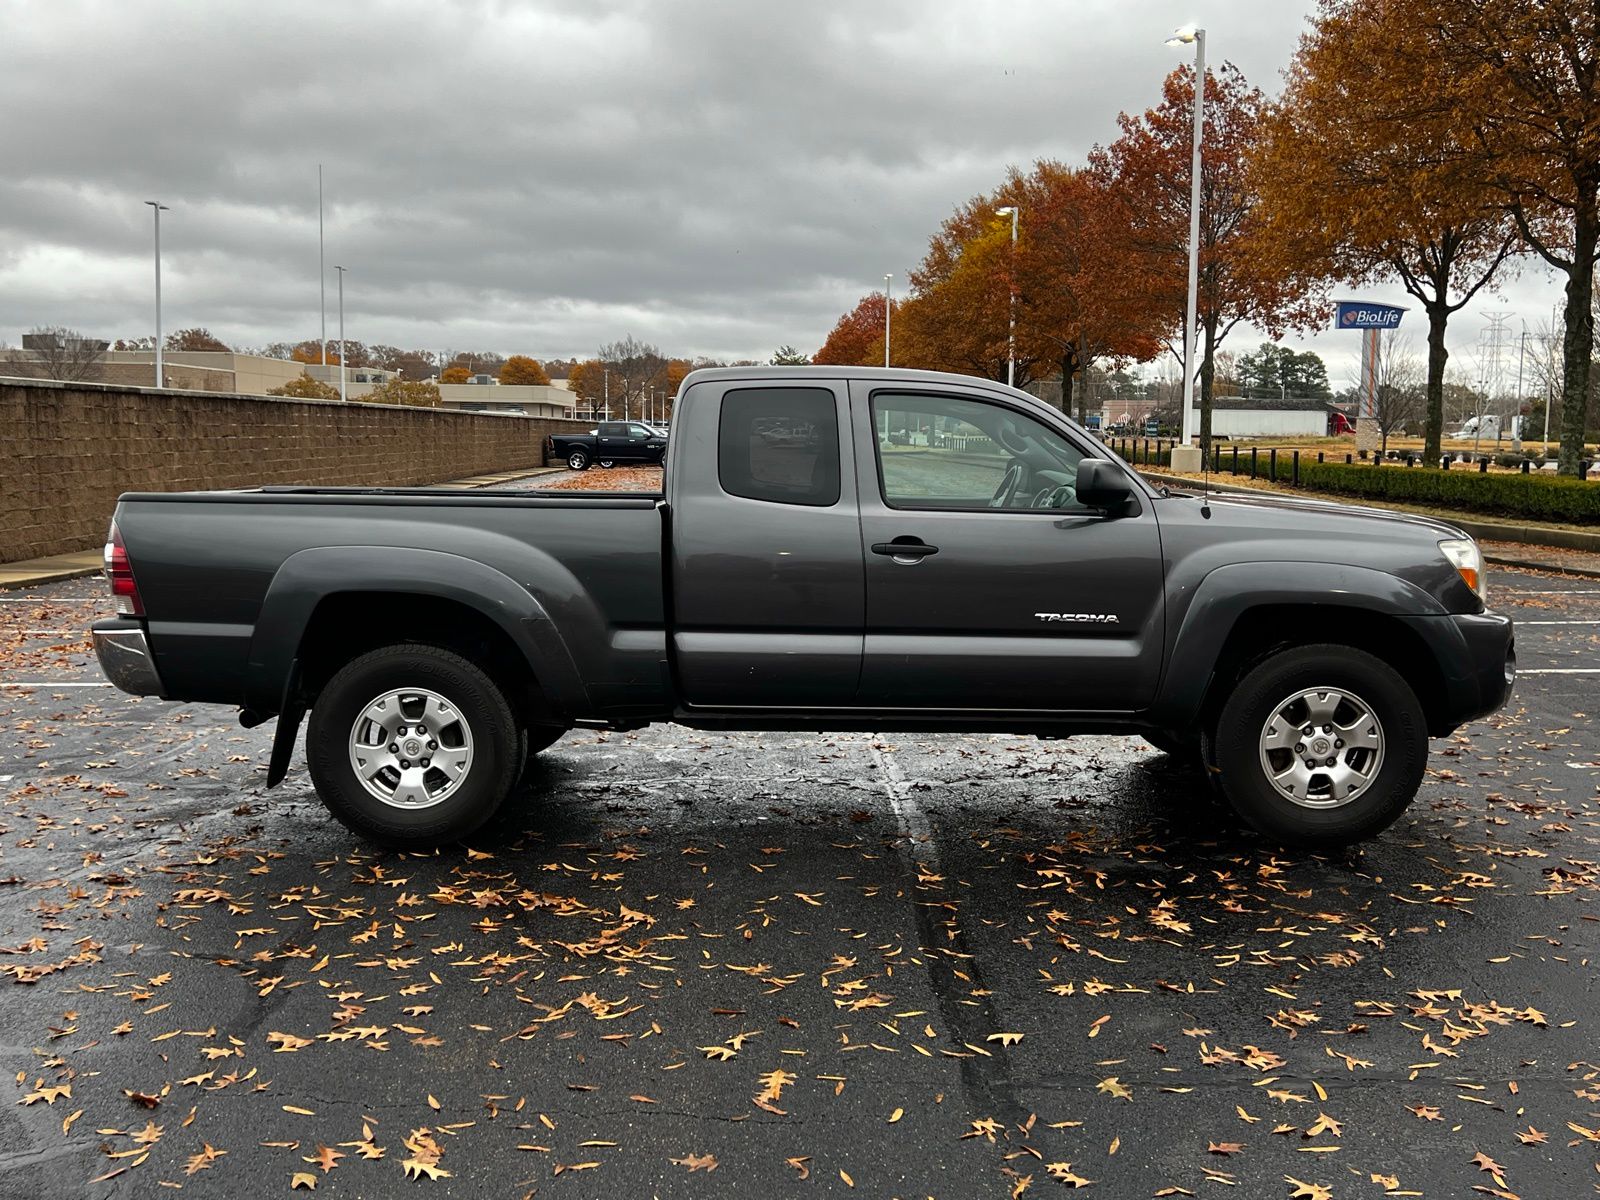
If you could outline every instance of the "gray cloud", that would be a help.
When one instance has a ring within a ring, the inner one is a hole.
[[[1148,107],[1178,56],[1161,39],[1192,15],[1187,0],[1062,0],[548,1],[341,0],[341,4],[16,0],[1,4],[9,42],[0,98],[9,121],[9,169],[0,181],[0,338],[56,322],[114,338],[151,332],[149,197],[171,205],[163,221],[165,327],[201,325],[246,346],[317,333],[316,163],[325,164],[330,307],[335,263],[347,264],[346,325],[352,338],[438,348],[474,345],[553,356],[591,354],[599,343],[631,331],[675,353],[763,357],[782,341],[814,349],[839,315],[892,270],[901,282],[938,223],[957,202],[996,185],[1009,162],[1081,158],[1093,143],[1114,138],[1117,111]],[[1274,90],[1311,0],[1212,0],[1205,14],[1215,52]],[[1337,361],[1344,349],[1336,337],[1315,339]]]

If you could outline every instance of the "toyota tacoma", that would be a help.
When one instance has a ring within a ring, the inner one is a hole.
[[[1510,619],[1486,608],[1483,557],[1463,531],[1429,518],[1278,497],[1203,496],[1153,486],[1060,412],[1017,390],[981,379],[887,368],[785,367],[696,370],[681,385],[660,494],[291,487],[200,493],[129,493],[119,500],[106,549],[106,574],[121,611],[92,630],[104,672],[126,692],[239,707],[246,726],[277,718],[266,784],[284,779],[304,717],[310,777],[327,808],[363,837],[416,848],[466,837],[487,820],[516,785],[528,760],[575,727],[626,730],[665,720],[700,729],[1139,734],[1161,750],[1192,758],[1247,823],[1279,842],[1321,848],[1368,838],[1398,818],[1420,787],[1430,743],[1506,702],[1516,668]]]

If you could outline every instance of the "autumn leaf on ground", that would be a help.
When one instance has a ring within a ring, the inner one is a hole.
[[[1095,1182],[1074,1173],[1070,1162],[1058,1162],[1046,1164],[1046,1173],[1054,1180],[1061,1183],[1068,1188],[1074,1189],[1086,1187]]]
[[[18,1103],[26,1106],[30,1106],[41,1101],[48,1105],[53,1105],[57,1099],[65,1097],[71,1098],[71,1084],[63,1084],[42,1087],[25,1095]]]
[[[798,1156],[785,1159],[785,1163],[799,1172],[799,1179],[803,1181],[809,1178],[809,1166],[810,1156]]]
[[[1331,1133],[1336,1137],[1342,1136],[1342,1122],[1332,1119],[1320,1111],[1317,1120],[1303,1132],[1302,1136],[1307,1139],[1325,1132]]]
[[[714,1171],[719,1164],[714,1155],[710,1154],[698,1155],[691,1153],[684,1157],[668,1159],[672,1163],[686,1167],[690,1173],[702,1170],[708,1172]]]
[[[985,1137],[991,1144],[995,1142],[995,1135],[1001,1131],[1003,1127],[1000,1123],[992,1118],[985,1117],[972,1121],[968,1132],[961,1135],[962,1139],[977,1137]]]
[[[201,1151],[189,1157],[186,1162],[185,1169],[185,1175],[192,1175],[201,1170],[210,1168],[218,1158],[226,1154],[227,1150],[219,1150],[206,1143]]]
[[[290,1190],[300,1189],[315,1190],[317,1183],[317,1176],[310,1172],[295,1172],[291,1178]]]
[[[1244,1144],[1235,1142],[1217,1142],[1213,1141],[1208,1143],[1208,1153],[1226,1156],[1241,1153],[1244,1148]]]
[[[1436,1107],[1425,1105],[1408,1106],[1406,1108],[1420,1119],[1431,1121],[1442,1121],[1440,1110]]]
[[[1100,1081],[1096,1086],[1097,1091],[1112,1097],[1131,1101],[1132,1097],[1131,1090],[1121,1083],[1117,1077],[1109,1077]]]
[[[407,1178],[417,1179],[425,1175],[431,1180],[450,1177],[451,1172],[441,1168],[434,1163],[427,1162],[414,1158],[402,1160],[402,1168]],[[579,1169],[576,1167],[570,1167],[566,1169]]]
[[[1013,1046],[1022,1040],[1024,1035],[1019,1032],[997,1032],[987,1036],[986,1041],[991,1042],[999,1041],[1005,1047]]]
[[[330,1172],[337,1164],[338,1160],[347,1156],[342,1152],[328,1146],[319,1144],[315,1155],[304,1160],[318,1165],[324,1174]]]
[[[759,1100],[776,1101],[780,1098],[783,1089],[794,1084],[796,1076],[780,1068],[760,1076],[759,1081],[762,1085],[762,1090],[757,1097]]]
[[[1530,1124],[1527,1130],[1516,1134],[1519,1141],[1525,1145],[1533,1145],[1546,1143],[1548,1134],[1538,1130]]]
[[[1320,1184],[1310,1183],[1285,1175],[1284,1179],[1294,1189],[1290,1194],[1291,1200],[1333,1200],[1332,1191]]]
[[[273,1048],[273,1053],[293,1052],[312,1045],[313,1039],[302,1038],[285,1032],[271,1031],[267,1035],[267,1041]]]

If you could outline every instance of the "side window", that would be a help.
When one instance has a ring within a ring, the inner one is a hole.
[[[643,439],[648,438],[649,432],[642,425],[632,424],[627,427],[627,431],[630,437],[637,439]]]
[[[840,498],[840,455],[837,408],[834,393],[823,388],[743,388],[726,393],[722,401],[719,430],[718,466],[720,487],[731,495],[772,502],[822,507],[834,505]]]
[[[882,496],[889,507],[916,509],[1058,510],[1079,508],[1074,489],[1081,452],[1055,432],[1033,418],[1005,406],[950,396],[876,393],[871,403]]]

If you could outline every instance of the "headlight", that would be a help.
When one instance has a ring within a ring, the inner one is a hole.
[[[1475,540],[1466,538],[1439,541],[1439,546],[1444,555],[1458,571],[1465,582],[1486,605],[1487,601],[1486,579],[1481,552]]]

